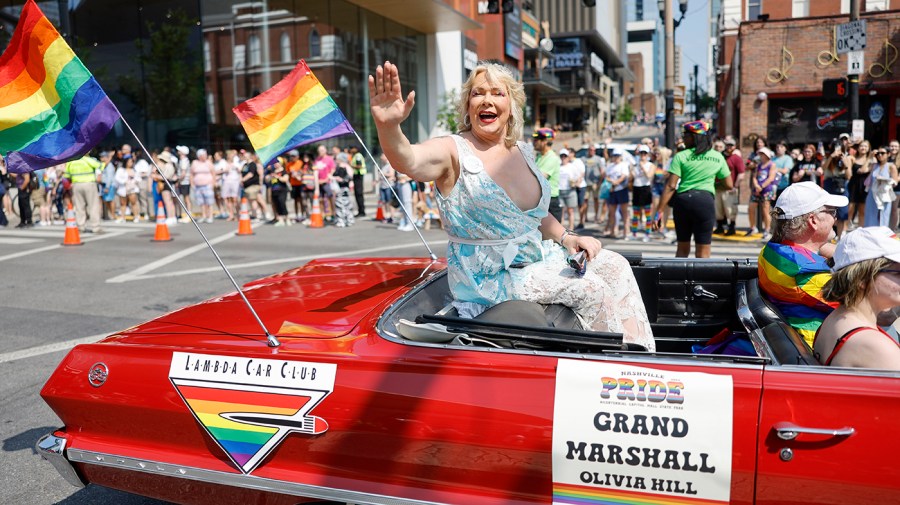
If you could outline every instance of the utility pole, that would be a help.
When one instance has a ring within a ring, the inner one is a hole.
[[[665,47],[665,102],[666,122],[665,145],[674,152],[675,146],[675,127],[674,104],[674,77],[675,73],[674,58],[674,20],[671,1],[665,0],[664,15]]]
[[[854,120],[859,119],[859,74],[849,74],[848,77],[849,110],[850,120]],[[850,20],[851,22],[859,20],[859,6],[860,0],[850,0]]]
[[[698,105],[698,66],[696,63],[693,67],[693,90],[694,112],[694,119],[699,121],[700,117],[700,113]]]

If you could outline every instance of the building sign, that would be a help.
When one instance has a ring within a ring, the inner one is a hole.
[[[864,66],[864,51],[859,50],[847,53],[848,68],[847,73],[853,75],[862,73]]]
[[[866,20],[857,20],[837,25],[836,30],[835,44],[837,53],[840,54],[848,53],[852,51],[861,51],[866,48]]]
[[[533,48],[538,48],[540,29],[538,20],[532,15],[526,11],[521,11],[522,27],[522,42],[524,47]]]
[[[464,64],[464,68],[470,71],[474,70],[477,65],[478,58],[477,53],[469,49],[463,49]]]
[[[595,53],[591,52],[590,56],[590,60],[591,68],[599,74],[604,74],[605,69],[605,65],[602,59]]]
[[[583,68],[584,64],[584,52],[582,51],[581,40],[576,38],[565,38],[561,39],[553,39],[554,46],[552,64],[553,68],[560,69]]]
[[[885,108],[881,102],[874,102],[869,106],[868,117],[871,122],[876,124],[881,122],[885,115]]]
[[[849,115],[846,104],[842,101],[829,101],[816,98],[794,98],[792,99],[768,99],[768,125],[766,135],[770,138],[784,139],[790,144],[795,144],[821,141],[828,144],[842,133],[850,131]],[[866,110],[861,103],[860,110]]]
[[[732,376],[725,375],[663,370],[612,363],[559,359],[557,369],[552,438],[553,504],[586,503],[653,503],[721,505],[729,503],[732,477],[733,396]]]
[[[685,109],[685,105],[686,85],[675,85],[673,89],[674,95],[673,109],[675,114],[683,114]]]
[[[505,55],[516,60],[523,60],[523,55],[522,34],[523,26],[520,5],[514,4],[512,11],[504,15]]]
[[[855,142],[861,141],[865,138],[864,134],[865,130],[865,121],[861,119],[853,119],[852,122],[851,140]]]

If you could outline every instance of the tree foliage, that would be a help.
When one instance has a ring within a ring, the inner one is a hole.
[[[629,102],[625,102],[622,107],[619,108],[616,119],[620,122],[631,122],[634,116],[634,112]]]
[[[169,119],[196,116],[203,105],[203,70],[199,55],[187,50],[190,46],[190,34],[196,27],[196,22],[190,19],[182,9],[175,9],[167,14],[168,21],[158,25],[147,21],[148,40],[137,40],[138,57],[143,69],[143,76],[125,75],[119,77],[119,91],[142,109],[148,119]]]
[[[437,115],[436,122],[438,126],[452,133],[458,133],[458,111],[459,97],[457,89],[453,89],[446,92],[442,98]]]

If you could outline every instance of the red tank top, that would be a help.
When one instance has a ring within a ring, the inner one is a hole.
[[[859,327],[850,330],[838,338],[832,351],[827,359],[823,364],[829,366],[847,340],[854,335],[863,330],[871,329],[879,331],[881,333],[892,342],[900,346],[897,342],[894,341],[892,337],[879,327]],[[816,339],[818,335],[818,331],[816,332]],[[817,354],[816,359],[820,358]]]

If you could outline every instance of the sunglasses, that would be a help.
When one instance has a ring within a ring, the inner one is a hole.
[[[889,274],[900,275],[900,270],[888,268],[887,268],[880,270],[876,273],[883,274],[881,273]]]
[[[818,212],[820,212],[831,215],[832,217],[836,217],[837,215],[838,210],[835,208],[826,208]]]
[[[879,155],[885,155],[889,154],[885,151],[878,151],[874,154],[881,156]]]

